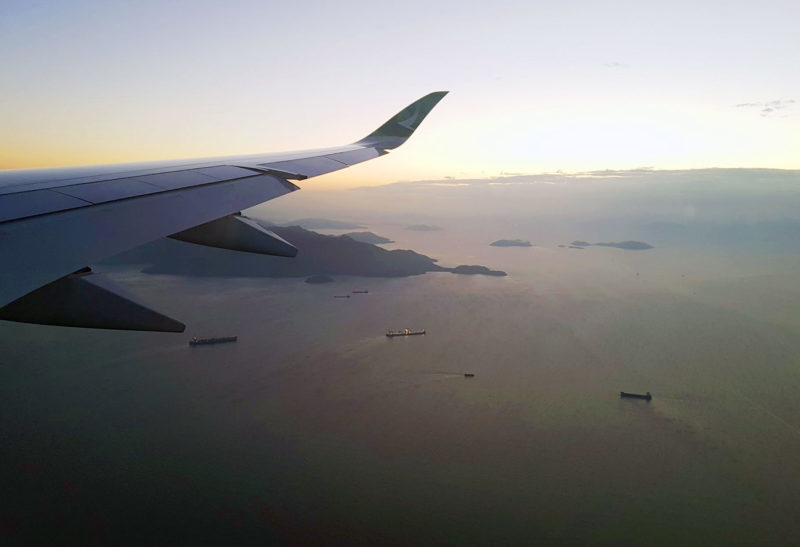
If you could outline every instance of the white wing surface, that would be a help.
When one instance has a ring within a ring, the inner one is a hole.
[[[291,245],[259,225],[239,215],[239,211],[298,189],[294,182],[330,172],[381,156],[404,143],[447,92],[434,92],[414,102],[368,136],[350,145],[301,152],[94,166],[0,171],[0,319],[57,325],[142,330],[182,331],[185,326],[146,307],[85,266],[166,235],[201,244],[259,253],[292,256],[298,252]]]

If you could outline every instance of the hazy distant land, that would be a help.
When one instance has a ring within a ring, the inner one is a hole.
[[[300,226],[308,230],[326,229],[339,230],[353,230],[366,228],[363,225],[352,222],[335,220],[322,218],[306,218],[289,222],[282,224],[285,226]]]
[[[420,224],[415,225],[410,225],[405,228],[406,230],[417,231],[439,231],[443,228],[436,226],[432,225]]]
[[[530,241],[518,239],[511,240],[505,239],[501,239],[491,243],[490,246],[501,247],[532,247]]]
[[[637,241],[624,241],[620,242],[600,242],[593,244],[596,246],[600,246],[613,247],[626,250],[642,250],[651,249],[654,247],[648,243]]]
[[[611,247],[627,250],[645,250],[655,248],[646,242],[628,240],[630,241],[612,242],[599,242],[593,244],[585,241],[575,240],[570,244],[571,248],[578,247],[598,246]]]
[[[292,277],[342,275],[374,277],[402,277],[423,274],[427,272],[449,272],[459,274],[476,274],[496,276],[505,276],[505,272],[490,269],[483,266],[461,266],[450,268],[438,265],[436,259],[408,250],[388,250],[347,237],[320,234],[297,226],[287,227],[271,226],[270,229],[296,246],[300,251],[295,258],[276,257],[211,248],[168,239],[161,239],[103,261],[109,264],[141,264],[143,273],[179,275],[198,277]]]
[[[380,236],[372,232],[366,231],[362,232],[352,232],[341,234],[350,238],[360,242],[372,244],[379,244],[394,243],[394,241],[390,239]]]

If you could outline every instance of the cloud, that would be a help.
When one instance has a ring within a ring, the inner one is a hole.
[[[778,111],[783,111],[789,108],[797,102],[793,99],[783,100],[775,100],[760,102],[754,102],[742,103],[734,105],[735,108],[760,108],[759,116],[763,117],[773,117],[777,116],[786,117],[788,114]]]

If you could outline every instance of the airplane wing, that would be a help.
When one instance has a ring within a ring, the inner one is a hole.
[[[42,324],[135,330],[183,331],[186,326],[145,306],[106,279],[87,268],[88,264],[165,236],[210,246],[291,257],[298,252],[292,245],[241,214],[241,210],[299,189],[294,183],[381,156],[403,144],[447,92],[433,92],[412,103],[365,138],[346,146],[300,152],[94,166],[0,171],[0,319]]]

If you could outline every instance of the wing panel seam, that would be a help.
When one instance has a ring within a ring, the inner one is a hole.
[[[37,217],[42,217],[95,206],[100,206],[114,203],[118,203],[139,198],[172,193],[183,191],[188,189],[201,188],[220,184],[254,178],[265,175],[252,169],[248,169],[254,175],[223,180],[213,180],[208,183],[172,189],[161,189],[163,191],[146,194],[135,195],[109,201],[95,203],[60,192],[58,192],[54,189],[46,189],[49,191],[53,191],[62,195],[85,202],[85,205],[82,205],[59,210],[33,214],[6,220],[0,221],[0,226]],[[297,190],[298,186],[289,183],[291,191]],[[286,187],[286,182],[282,179],[272,176],[285,185]],[[127,178],[136,178],[134,177],[124,177]]]

